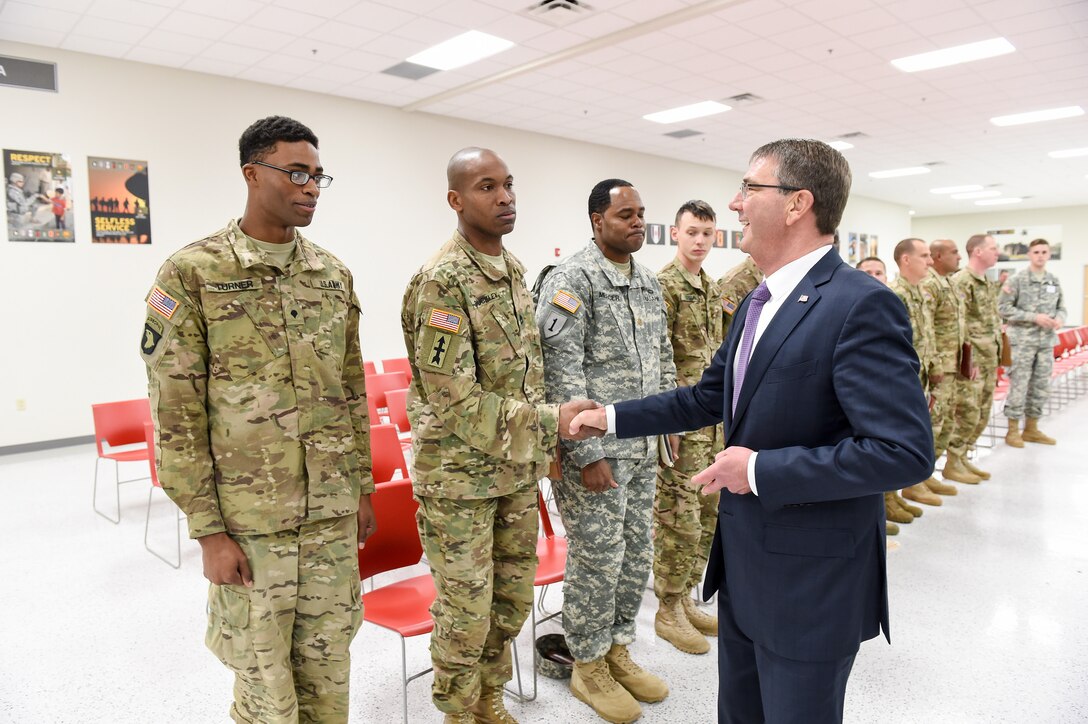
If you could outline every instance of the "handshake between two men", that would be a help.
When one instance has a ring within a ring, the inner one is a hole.
[[[749,460],[754,453],[751,449],[739,446],[731,446],[717,453],[714,463],[702,471],[692,476],[690,484],[700,489],[702,494],[707,495],[726,489],[733,494],[741,495],[752,493],[748,474]],[[606,408],[594,400],[573,400],[560,406],[559,434],[563,440],[580,441],[595,437],[603,437],[608,429]],[[599,460],[583,469],[583,483],[588,489],[599,492],[618,486],[612,478],[606,460]],[[670,444],[676,454],[678,445],[678,438],[670,435]]]

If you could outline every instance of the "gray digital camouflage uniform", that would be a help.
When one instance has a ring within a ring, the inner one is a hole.
[[[999,312],[1008,325],[1007,331],[1011,347],[1012,365],[1009,371],[1010,385],[1004,409],[1005,416],[1014,419],[1042,417],[1050,393],[1050,380],[1054,363],[1054,347],[1058,342],[1057,332],[1035,324],[1035,315],[1042,314],[1064,321],[1067,315],[1063,295],[1057,277],[1048,271],[1036,276],[1030,269],[1023,269],[1009,278],[1002,287],[999,299]]]
[[[629,644],[635,639],[635,619],[653,559],[651,524],[658,446],[654,438],[619,439],[608,437],[562,444],[562,479],[555,482],[557,499],[570,544],[564,586],[563,620],[567,644],[577,661],[591,661],[603,657],[613,644]],[[652,395],[675,386],[675,371],[660,286],[652,272],[632,261],[631,279],[618,272],[593,242],[560,263],[545,279],[538,302],[537,321],[541,331],[548,400],[555,402],[586,397],[604,403]],[[581,484],[581,468],[606,458],[618,488],[599,493],[588,492]]]
[[[509,643],[518,633],[531,609],[538,526],[537,481],[545,476],[558,439],[558,405],[546,404],[539,334],[534,324],[532,299],[524,283],[524,268],[514,256],[504,250],[506,272],[495,267],[457,232],[412,278],[405,292],[401,316],[405,342],[414,375],[407,402],[413,433],[412,479],[420,507],[417,520],[438,595],[432,608],[435,624],[430,643],[435,675],[432,696],[438,710],[460,713],[477,701],[481,686],[496,688],[512,678]]]
[[[159,478],[165,491],[187,516],[190,534],[194,538],[227,531],[247,555],[254,579],[254,586],[210,586],[207,645],[237,675],[231,717],[240,722],[348,721],[349,646],[362,620],[357,555],[357,513],[360,494],[371,492],[368,416],[358,330],[360,312],[350,273],[338,259],[296,233],[296,254],[284,269],[277,268],[233,220],[226,228],[177,252],[161,267],[150,295],[140,347],[147,367]]]

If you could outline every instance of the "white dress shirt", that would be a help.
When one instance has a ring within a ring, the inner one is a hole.
[[[753,354],[760,339],[777,313],[793,296],[793,292],[802,280],[823,257],[832,251],[833,246],[822,246],[788,263],[764,279],[771,297],[765,304],[758,321],[751,348]],[[747,468],[748,481],[753,493],[758,495],[755,476],[755,466],[758,452],[753,452],[748,461]],[[614,406],[609,404],[606,408],[606,416],[609,434],[615,434],[616,427]],[[739,357],[734,357],[732,371],[735,376]]]

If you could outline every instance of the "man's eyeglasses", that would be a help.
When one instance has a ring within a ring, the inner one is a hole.
[[[288,174],[292,183],[299,186],[305,186],[312,177],[318,188],[326,188],[330,186],[334,178],[328,175],[320,174],[312,175],[307,172],[299,170],[292,170],[280,167],[260,161],[252,161],[253,164],[260,165],[281,171]]]
[[[748,197],[750,189],[757,188],[767,188],[784,190],[789,191],[798,191],[803,190],[802,188],[790,186],[764,184],[742,181],[739,189],[741,198],[745,199]]]

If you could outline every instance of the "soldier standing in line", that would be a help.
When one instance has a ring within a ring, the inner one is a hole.
[[[863,272],[876,279],[885,285],[889,285],[885,263],[878,257],[872,256],[864,258],[857,263],[855,268]]]
[[[249,192],[243,216],[218,232],[175,253],[162,266],[149,295],[141,348],[148,374],[151,409],[157,433],[156,458],[163,489],[188,517],[189,532],[202,546],[204,576],[210,580],[206,645],[236,674],[231,715],[236,722],[348,722],[350,644],[362,620],[357,549],[374,530],[368,416],[358,329],[360,310],[350,271],[335,257],[303,237],[296,229],[310,224],[319,195],[333,180],[322,172],[315,134],[296,120],[273,116],[255,122],[239,138],[241,170]]]
[[[964,302],[965,338],[970,350],[971,362],[969,375],[965,378],[961,375],[957,382],[957,400],[954,429],[949,441],[943,478],[959,482],[976,484],[982,479],[966,461],[967,450],[985,430],[991,410],[1001,343],[1000,322],[996,300],[990,284],[985,277],[985,272],[998,262],[998,249],[993,236],[978,234],[970,237],[965,246],[968,256],[968,266],[952,275],[953,288]]]
[[[1008,421],[1007,444],[1013,447],[1023,447],[1024,441],[1053,445],[1057,442],[1039,430],[1038,423],[1050,394],[1050,378],[1054,362],[1053,350],[1058,341],[1056,331],[1062,327],[1067,312],[1058,278],[1045,268],[1051,253],[1049,242],[1044,239],[1036,239],[1029,243],[1029,267],[1016,273],[1003,284],[999,301],[999,312],[1007,323],[1012,355],[1012,365],[1009,372],[1010,386],[1004,409]],[[1027,417],[1022,435],[1019,428],[1020,417]]]
[[[960,253],[952,240],[936,240],[930,244],[932,267],[920,286],[929,296],[937,361],[937,374],[930,379],[930,394],[934,401],[931,411],[931,418],[934,434],[935,457],[940,457],[946,450],[952,431],[956,399],[956,380],[965,333],[964,322],[963,301],[951,286],[950,275],[959,269]],[[932,476],[925,484],[940,495],[956,495],[956,488],[939,482]]]
[[[491,150],[469,147],[455,153],[447,165],[448,203],[458,216],[457,231],[410,280],[403,299],[401,321],[413,375],[408,401],[413,447],[411,478],[420,507],[416,518],[436,587],[431,653],[434,672],[432,699],[447,723],[515,722],[503,704],[503,685],[512,678],[510,646],[531,610],[538,526],[537,483],[546,473],[560,437],[566,437],[573,414],[595,405],[587,401],[546,404],[540,344],[522,264],[503,247],[502,238],[514,230],[516,213],[513,177],[503,160]]]
[[[749,255],[742,262],[725,273],[717,282],[721,295],[723,314],[723,337],[727,333],[735,312],[742,302],[765,278]]]
[[[665,682],[635,664],[626,649],[635,639],[635,622],[653,560],[651,525],[658,456],[657,438],[615,439],[595,439],[562,447],[561,479],[555,482],[556,495],[569,544],[564,590],[563,619],[567,645],[576,660],[570,686],[573,694],[609,721],[632,722],[642,714],[638,701],[658,702],[669,694]],[[543,340],[545,377],[549,401],[586,397],[596,400],[615,400],[652,394],[675,387],[675,371],[661,288],[654,274],[631,259],[644,242],[644,208],[638,192],[627,181],[609,179],[596,184],[589,197],[588,208],[594,241],[559,264],[543,281],[536,316]]]
[[[937,353],[932,313],[933,297],[920,285],[930,270],[931,256],[929,248],[923,240],[915,238],[907,238],[898,243],[893,253],[893,257],[899,269],[898,277],[890,286],[906,307],[911,321],[914,347],[920,363],[919,377],[923,390],[930,402],[930,420],[940,415],[931,390],[943,381]],[[903,498],[927,505],[940,506],[942,502],[938,494],[955,495],[955,487],[938,482],[931,476],[927,480],[915,484],[901,491]],[[931,489],[930,480],[936,486]]]
[[[721,424],[683,435],[672,467],[662,464],[658,470],[654,509],[654,590],[660,604],[655,619],[655,633],[686,653],[701,654],[710,651],[707,636],[717,636],[717,618],[698,608],[690,593],[702,580],[718,516],[718,494],[702,495],[690,484],[690,476],[710,466],[716,452],[724,449]],[[723,306],[721,291],[702,267],[715,238],[716,215],[707,202],[693,199],[680,206],[672,232],[678,247],[677,256],[656,275],[664,295],[667,324],[679,386],[696,384],[722,343]]]

